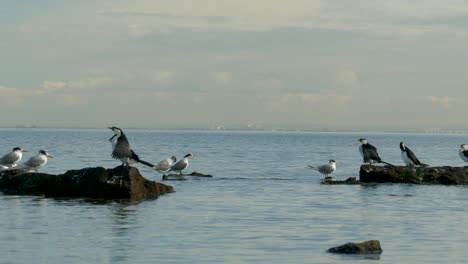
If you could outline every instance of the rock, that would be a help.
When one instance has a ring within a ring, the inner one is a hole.
[[[384,166],[362,165],[360,169],[360,181],[367,183],[371,182],[384,183],[392,183],[437,184],[455,185],[464,184],[468,184],[468,166],[462,167],[452,167],[448,166],[436,167],[417,167],[395,166]]]
[[[349,178],[343,181],[344,180],[336,180],[332,178],[326,178],[321,181],[322,184],[326,184],[335,185],[344,184],[349,185],[360,184],[360,181],[355,178],[357,177],[349,177]]]
[[[202,177],[211,178],[214,176],[210,175],[196,172],[193,172],[189,174],[173,174],[163,175],[162,178],[163,181],[183,181],[188,179],[184,178],[185,177]]]
[[[26,173],[16,170],[11,170],[0,173],[0,190],[6,194],[29,195],[43,195],[47,197],[84,197],[114,199],[128,199],[137,200],[154,198],[166,193],[174,192],[173,187],[145,179],[136,168],[132,167],[128,169],[119,166],[112,169],[106,169],[102,167],[88,168],[67,171],[63,174],[55,175],[43,173]]]
[[[383,252],[382,251],[379,240],[369,240],[359,243],[353,243],[351,242],[337,247],[333,247],[328,249],[328,252],[332,253],[353,254],[380,254]]]

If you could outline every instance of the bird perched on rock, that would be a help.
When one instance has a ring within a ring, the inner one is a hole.
[[[119,160],[124,164],[122,165],[128,166],[133,163],[138,162],[150,167],[153,167],[154,165],[148,162],[141,160],[137,154],[131,149],[129,142],[126,136],[120,128],[114,126],[109,128],[115,133],[109,140],[112,145],[112,155],[111,153],[112,158]]]
[[[318,166],[312,166],[308,165],[309,168],[317,170],[320,173],[325,175],[325,178],[328,178],[330,174],[334,172],[336,169],[336,164],[335,160],[329,160],[329,163],[327,164],[322,165]]]
[[[168,172],[171,168],[173,164],[177,161],[177,158],[174,156],[171,157],[166,159],[153,166],[154,169],[160,173],[163,173],[163,176],[165,176],[165,172]]]
[[[468,162],[468,146],[466,144],[462,144],[460,147],[459,151],[459,155],[463,161]]]
[[[15,166],[22,158],[23,152],[27,152],[27,150],[19,147],[14,147],[13,150],[2,157],[0,159],[0,165],[7,166],[5,167],[11,168]]]
[[[407,147],[403,142],[400,142],[401,155],[404,162],[407,166],[428,166],[427,164],[421,163],[412,150]]]
[[[359,151],[361,155],[363,158],[363,162],[365,163],[372,164],[373,162],[378,163],[382,163],[393,166],[393,165],[389,163],[384,161],[380,158],[376,147],[370,144],[365,138],[360,138],[362,139],[357,140],[362,143],[359,147]]]
[[[17,166],[18,169],[29,170],[33,170],[37,172],[39,168],[43,167],[47,164],[48,158],[53,158],[53,156],[48,153],[44,150],[40,150],[37,155],[34,156],[30,158],[26,161],[22,163]]]
[[[182,175],[182,171],[187,168],[189,167],[189,159],[193,158],[195,156],[190,153],[189,153],[185,155],[183,159],[172,165],[170,171],[180,172],[179,173],[179,175]]]

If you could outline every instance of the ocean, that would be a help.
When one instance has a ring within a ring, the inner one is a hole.
[[[140,159],[155,163],[173,155],[179,158],[188,153],[195,155],[187,170],[213,175],[213,178],[191,178],[185,181],[167,181],[163,183],[174,186],[176,192],[151,200],[139,201],[110,201],[65,198],[61,199],[30,196],[0,195],[0,263],[390,263],[466,263],[468,238],[468,214],[465,210],[468,194],[466,187],[404,184],[323,185],[319,182],[324,176],[306,166],[326,164],[331,158],[337,161],[336,180],[357,177],[362,160],[358,151],[359,138],[364,137],[377,147],[383,160],[396,164],[402,164],[399,147],[400,140],[410,147],[422,162],[435,166],[445,165],[456,166],[468,165],[458,157],[459,144],[468,143],[468,135],[357,133],[253,132],[208,131],[160,131],[123,129]],[[24,161],[42,148],[54,156],[40,172],[59,174],[71,169],[101,166],[109,169],[121,163],[110,158],[111,147],[108,140],[113,134],[109,129],[0,129],[0,154],[8,153],[15,145],[30,150],[22,156]],[[380,240],[383,251],[381,255],[359,256],[327,254],[326,249],[349,242],[359,242],[371,239]],[[142,165],[136,165],[144,177],[161,182],[161,175]]]

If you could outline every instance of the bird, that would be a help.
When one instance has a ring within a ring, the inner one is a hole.
[[[335,160],[329,160],[329,163],[327,164],[322,165],[318,166],[312,166],[308,165],[309,168],[314,169],[321,173],[325,175],[325,178],[328,178],[330,174],[334,172],[336,169],[336,164]]]
[[[359,149],[360,153],[363,158],[363,162],[366,163],[371,164],[374,162],[379,163],[383,163],[388,165],[393,166],[393,165],[389,163],[382,160],[381,159],[377,151],[377,148],[369,143],[368,143],[367,139],[363,138],[357,140],[362,143],[359,147]]]
[[[15,166],[22,158],[23,152],[29,152],[25,149],[20,148],[22,147],[14,147],[11,152],[8,153],[1,158],[0,159],[0,165],[7,166],[5,167],[11,168]]]
[[[2,165],[0,165],[0,172],[10,169],[9,167]]]
[[[127,167],[131,164],[138,162],[150,167],[153,167],[154,165],[148,162],[141,160],[137,154],[131,149],[129,142],[126,136],[120,128],[114,126],[109,128],[115,133],[109,140],[112,145],[112,155],[111,153],[112,158],[119,160]]]
[[[402,142],[400,142],[401,155],[404,162],[407,166],[428,166],[427,164],[421,163],[414,153]]]
[[[168,172],[171,168],[173,164],[177,161],[177,158],[174,156],[171,157],[161,161],[155,165],[153,166],[155,167],[152,168],[161,173],[163,173],[163,176],[165,176],[165,172]]]
[[[462,144],[460,147],[459,151],[459,155],[463,161],[468,162],[468,146],[466,144]]]
[[[37,172],[39,168],[40,168],[47,164],[48,158],[53,158],[53,156],[48,153],[44,150],[39,150],[38,154],[30,158],[26,161],[22,163],[17,166],[18,169],[30,170],[34,170]]]
[[[189,159],[194,157],[195,156],[190,153],[189,153],[185,155],[183,159],[172,165],[170,170],[168,171],[173,171],[177,172],[178,171],[180,176],[181,174],[182,176],[182,171],[187,168],[189,167]]]

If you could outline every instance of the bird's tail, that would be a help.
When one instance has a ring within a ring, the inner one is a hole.
[[[381,160],[380,163],[381,163],[391,166],[395,167],[396,166],[392,164]]]
[[[312,169],[316,169],[316,167],[314,166],[307,165],[307,167]]]
[[[152,168],[156,167],[155,166],[155,165],[152,164],[143,160],[140,159],[136,160],[140,163]]]

